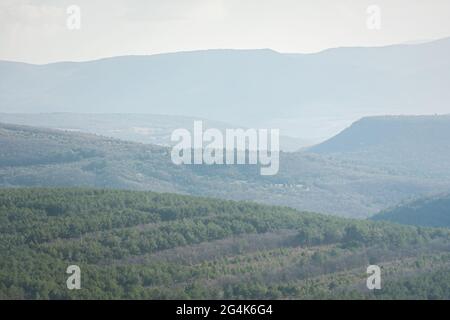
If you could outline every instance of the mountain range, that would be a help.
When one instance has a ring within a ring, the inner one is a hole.
[[[4,61],[0,61],[0,112],[31,113],[55,112],[102,113],[143,113],[199,117],[249,127],[271,127],[280,128],[283,135],[297,137],[318,142],[334,134],[364,115],[446,113],[450,111],[448,104],[450,93],[447,85],[450,79],[450,37],[428,43],[396,45],[376,48],[336,48],[313,54],[284,54],[269,50],[211,50],[140,56],[124,56],[84,62],[66,62],[37,65]]]
[[[68,62],[34,65],[0,60],[0,299],[435,299],[450,299],[450,99],[450,38],[424,43],[372,48],[336,48],[313,54],[284,54],[269,50],[212,50],[141,56],[124,56],[84,62]],[[206,128],[272,128],[281,130],[281,149],[277,175],[261,176],[259,165],[175,165],[171,159],[171,134],[176,128],[192,129],[194,121],[203,120]],[[67,290],[66,267],[74,264],[83,270],[83,290]],[[367,266],[376,264],[382,271],[382,290],[367,290]]]

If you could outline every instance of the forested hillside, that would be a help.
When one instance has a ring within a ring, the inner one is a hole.
[[[336,159],[327,155],[320,155],[312,153],[280,153],[280,172],[274,176],[260,176],[258,167],[253,165],[177,166],[172,163],[170,157],[170,149],[162,147],[124,141],[88,134],[5,124],[0,124],[0,187],[95,187],[170,192],[215,197],[236,200],[249,200],[270,204],[288,206],[303,210],[353,217],[366,217],[409,198],[450,190],[450,180],[442,176],[425,177],[421,175],[406,174],[401,170],[390,167],[386,169],[350,160]]]
[[[345,219],[298,211],[283,207],[272,207],[243,202],[235,202],[169,194],[129,191],[84,189],[0,189],[0,299],[119,299],[126,298],[141,299],[196,298],[200,299],[245,298],[259,299],[388,298],[450,299],[450,230],[395,225],[387,223]],[[382,269],[382,289],[372,293],[366,287],[366,266],[377,263]],[[81,269],[81,290],[68,291],[66,287],[66,267],[77,264]]]
[[[443,227],[450,228],[450,195],[440,195],[434,197],[419,199],[388,209],[372,217],[373,220],[381,220],[410,225],[436,227]]]
[[[342,160],[369,165],[388,170],[394,170],[405,175],[418,176],[425,178],[436,177],[450,178],[450,115],[431,115],[429,116],[386,116],[366,117],[354,123],[348,128],[337,135],[318,145],[311,147],[309,151]]]

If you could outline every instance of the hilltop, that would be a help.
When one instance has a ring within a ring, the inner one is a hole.
[[[450,176],[450,170],[450,115],[437,115],[433,116],[389,116],[367,117],[356,122],[339,134],[320,144],[309,148],[308,151],[323,155],[369,164],[376,167],[381,167],[403,172],[410,175],[435,176]]]

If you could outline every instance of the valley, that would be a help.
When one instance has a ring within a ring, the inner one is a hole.
[[[72,186],[142,190],[188,194],[239,200],[247,200],[276,205],[289,206],[297,209],[343,216],[364,218],[404,201],[450,191],[450,162],[444,160],[450,158],[450,146],[448,140],[450,121],[448,116],[430,116],[426,117],[371,117],[360,120],[338,135],[318,145],[299,152],[280,152],[279,174],[272,176],[261,176],[259,165],[174,165],[171,160],[171,150],[167,147],[121,140],[88,133],[6,124],[0,124],[0,186],[7,187],[41,186],[45,187]],[[412,131],[417,135],[413,146],[409,140]]]

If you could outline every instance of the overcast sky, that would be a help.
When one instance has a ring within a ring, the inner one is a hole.
[[[270,48],[280,52],[316,52],[330,47],[351,46],[376,46],[436,39],[450,36],[450,0],[289,0],[69,0],[0,0],[0,59],[38,63],[45,63],[57,61],[79,61],[119,55],[144,54],[216,48]],[[66,23],[68,16],[66,10],[69,5],[78,5],[81,10],[81,30],[68,30]],[[377,5],[381,10],[381,30],[368,30],[366,23],[368,18],[367,9],[369,5]]]

